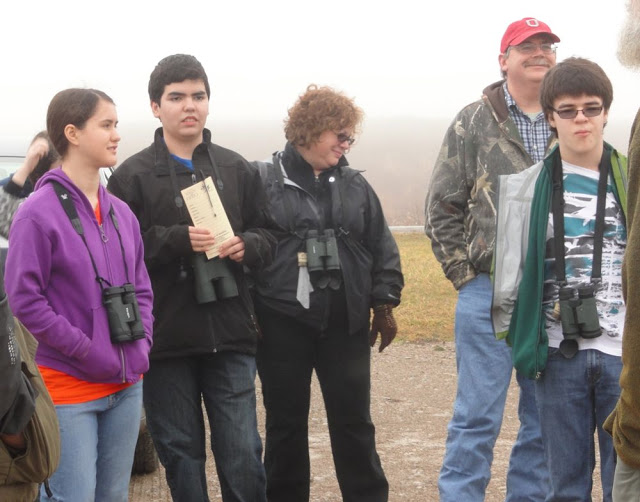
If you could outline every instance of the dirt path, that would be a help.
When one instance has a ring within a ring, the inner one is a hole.
[[[423,502],[438,501],[437,478],[444,451],[447,423],[450,418],[455,391],[455,355],[452,343],[428,343],[422,344],[394,343],[381,354],[375,353],[372,357],[372,413],[377,432],[378,451],[390,485],[390,501]],[[341,498],[334,473],[324,410],[319,387],[314,380],[310,421],[310,449],[313,479],[311,487],[311,501],[316,502],[340,502]],[[504,501],[506,471],[510,449],[517,431],[517,385],[513,382],[509,393],[502,431],[496,445],[493,466],[493,477],[488,487],[486,501]],[[155,474],[133,477],[129,495],[132,502],[171,501],[161,468]],[[209,492],[212,502],[221,500],[213,463],[209,460],[208,469]],[[261,433],[263,432],[264,410],[260,404],[258,410]],[[594,501],[601,495],[594,493]]]

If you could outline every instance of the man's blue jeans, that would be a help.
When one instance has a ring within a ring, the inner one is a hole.
[[[591,500],[592,478],[595,465],[594,431],[597,427],[598,437],[603,501],[608,502],[612,501],[612,490],[616,460],[612,437],[602,429],[602,424],[615,407],[620,393],[619,378],[622,367],[621,357],[609,355],[593,349],[581,350],[571,359],[564,358],[556,348],[550,348],[546,367],[540,380],[536,381],[536,400],[540,412],[542,433],[551,480],[551,492],[547,500],[555,502],[581,500]]]
[[[214,354],[151,361],[150,369],[144,377],[144,401],[148,425],[161,462],[165,468],[167,480],[173,499],[182,502],[209,502],[205,470],[206,450],[202,401],[206,408],[211,434],[211,444],[224,502],[264,502],[266,498],[265,476],[262,461],[262,444],[257,428],[255,386],[256,366],[254,356],[232,352],[223,352]]]
[[[456,359],[458,375],[457,390],[452,419],[449,423],[445,454],[439,480],[440,502],[475,502],[484,500],[486,488],[490,480],[494,446],[501,427],[507,394],[512,374],[511,350],[503,340],[497,340],[494,335],[490,315],[492,296],[492,285],[488,275],[481,274],[460,289],[456,308],[455,329]],[[520,388],[519,415],[520,427],[516,441],[512,449],[507,478],[506,501],[543,501],[548,491],[548,479],[537,411],[535,403],[534,382],[516,375]]]
[[[99,502],[126,502],[128,498],[128,489],[136,442],[139,428],[142,405],[142,381],[106,397],[79,404],[57,405],[56,412],[60,425],[61,443],[61,457],[59,467],[48,481],[54,497],[49,498],[42,486],[40,500],[56,502],[94,501]]]

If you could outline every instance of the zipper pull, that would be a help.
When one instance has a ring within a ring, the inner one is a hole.
[[[192,173],[192,184],[196,184],[196,177],[195,173]]]
[[[261,329],[254,314],[251,314],[250,317],[252,321],[254,328],[255,329],[257,334],[258,340],[261,340],[263,336]]]
[[[102,224],[99,224],[99,228],[101,236],[102,241],[105,243],[109,242],[108,241],[108,237],[106,235]]]

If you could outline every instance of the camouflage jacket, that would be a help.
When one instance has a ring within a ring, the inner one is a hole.
[[[434,254],[441,264],[445,274],[457,289],[480,273],[489,273],[491,269],[495,237],[497,186],[498,176],[520,172],[534,164],[524,145],[517,127],[509,115],[501,80],[485,88],[481,99],[467,106],[459,112],[447,131],[432,174],[425,206],[425,231],[431,241]]]

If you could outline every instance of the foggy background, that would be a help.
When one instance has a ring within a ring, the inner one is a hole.
[[[362,130],[347,157],[351,167],[360,170],[379,196],[389,225],[424,225],[424,203],[430,178],[444,135],[454,117],[432,119],[408,116],[365,117]],[[284,148],[283,120],[218,118],[212,108],[206,126],[211,130],[213,142],[237,152],[248,160],[269,160],[274,152]],[[161,124],[149,113],[149,119],[132,122],[121,122],[118,129],[122,137],[118,150],[118,165],[132,155],[151,144],[155,129]],[[616,120],[610,112],[610,119],[605,129],[605,139],[623,154],[627,153],[628,139],[632,120],[631,116]],[[0,136],[0,155],[23,155],[37,129],[27,135]],[[0,162],[0,172],[4,168]]]
[[[424,202],[431,173],[447,128],[453,119],[432,119],[412,117],[365,118],[361,134],[347,156],[351,167],[361,170],[380,198],[389,225],[424,225]],[[208,127],[212,132],[213,142],[236,151],[249,160],[269,160],[274,151],[283,149],[285,143],[282,120],[240,120],[216,119],[213,109],[208,120]],[[132,125],[123,124],[119,127],[122,138],[118,152],[119,163],[151,143],[154,130],[160,123],[151,118],[147,121]],[[630,124],[628,120],[610,121],[605,130],[605,139],[621,152],[626,154]]]
[[[615,95],[604,137],[622,152],[626,152],[630,126],[640,103],[640,74],[621,67],[616,57],[618,33],[625,15],[625,0],[604,3],[600,0],[537,0],[534,4],[511,0],[430,2],[425,0],[398,0],[374,3],[367,0],[237,0],[233,1],[205,0],[111,0],[107,2],[30,0],[29,2],[3,2],[0,35],[0,155],[24,155],[31,137],[44,126],[47,106],[56,92],[69,87],[93,87],[107,92],[116,102],[122,139],[118,157],[120,162],[150,143],[159,122],[151,117],[147,87],[150,72],[161,58],[179,52],[196,55],[207,71],[212,90],[207,127],[212,130],[214,142],[237,151],[249,160],[265,159],[284,146],[283,123],[287,110],[310,83],[331,86],[351,97],[366,113],[361,135],[347,157],[353,168],[363,170],[381,199],[390,225],[421,225],[428,180],[446,129],[458,110],[480,97],[482,89],[499,78],[498,45],[508,23],[526,16],[539,17],[561,38],[556,60],[574,56],[586,57],[600,64],[613,83]]]

